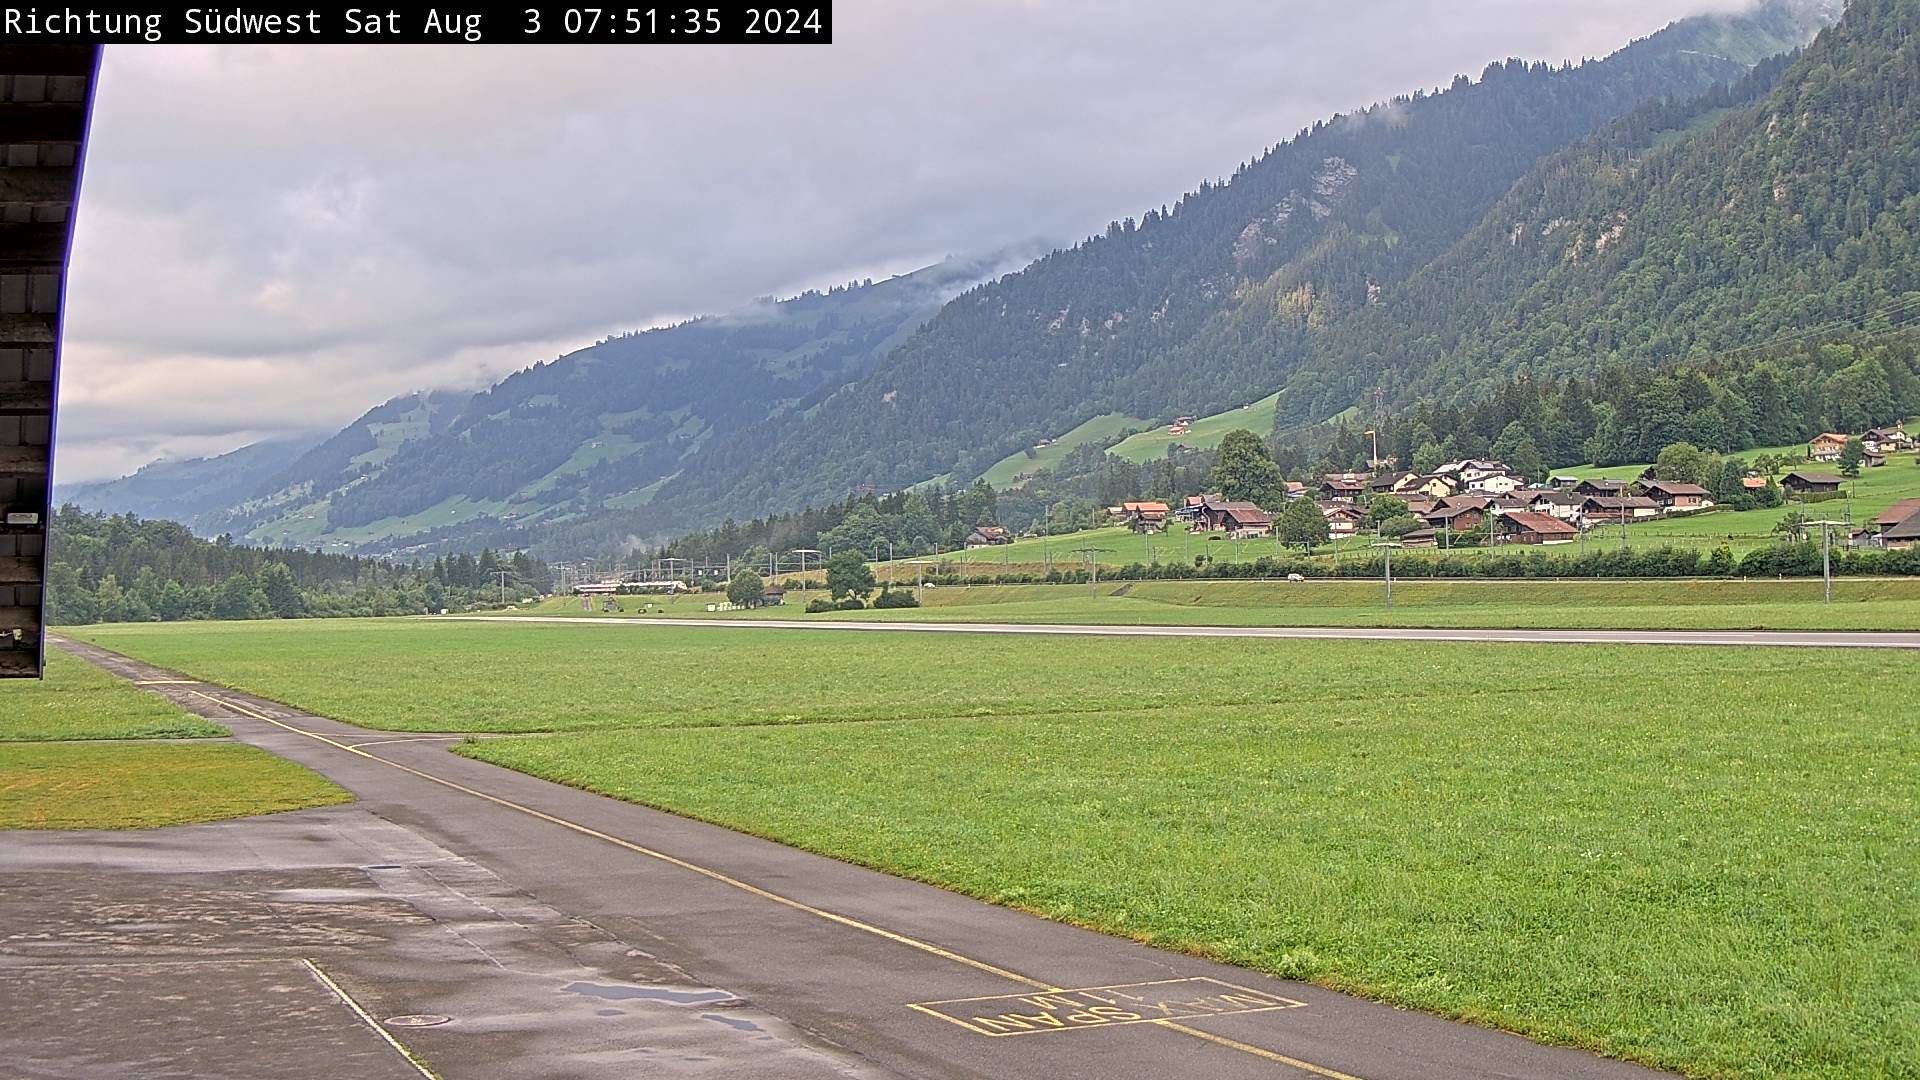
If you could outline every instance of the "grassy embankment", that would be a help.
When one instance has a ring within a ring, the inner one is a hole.
[[[0,829],[142,828],[222,819],[349,801],[348,793],[310,771],[252,747],[220,742],[143,742],[138,740],[216,739],[227,731],[63,654],[54,653],[45,684],[22,681],[0,684]]]
[[[558,598],[515,611],[488,614],[506,618],[527,614],[599,619],[632,618],[794,619],[825,622],[878,621],[1056,623],[1124,625],[1369,626],[1467,628],[1920,630],[1920,579],[1836,580],[1833,604],[1822,603],[1820,581],[1726,580],[1603,580],[1516,582],[1467,580],[1397,580],[1392,609],[1385,608],[1383,584],[1377,581],[1176,581],[1102,582],[1096,585],[1005,585],[925,588],[923,608],[806,614],[803,605],[814,593],[790,593],[786,605],[748,611],[706,612],[706,606],[723,598],[704,594],[676,597],[617,597],[618,614],[605,612],[600,601],[585,611],[577,600]]]
[[[667,627],[598,633],[571,626],[380,622],[87,628],[98,642],[372,727],[500,730],[596,727],[601,730],[468,744],[462,752],[553,779],[699,817],[1077,923],[1417,1007],[1708,1076],[1890,1077],[1919,1069],[1920,931],[1920,716],[1902,707],[1920,680],[1920,656],[1828,650],[886,636]]]

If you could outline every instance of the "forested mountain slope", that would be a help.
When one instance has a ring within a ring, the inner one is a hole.
[[[1843,20],[1781,70],[1761,69],[1744,86],[1687,107],[1645,108],[1599,135],[1553,156],[1527,175],[1459,244],[1382,303],[1317,337],[1312,362],[1292,373],[1284,396],[1291,418],[1309,418],[1371,399],[1377,388],[1394,402],[1472,398],[1515,375],[1590,372],[1613,360],[1645,364],[1724,353],[1791,335],[1889,330],[1920,318],[1920,119],[1913,96],[1920,83],[1920,0],[1854,0]]]
[[[659,492],[651,508],[682,526],[715,517],[833,501],[860,484],[888,490],[939,475],[967,478],[1018,447],[1109,411],[1142,416],[1210,412],[1266,395],[1307,359],[1313,330],[1378,299],[1456,244],[1540,158],[1650,100],[1694,96],[1741,77],[1761,58],[1802,43],[1822,18],[1820,5],[1771,3],[1743,16],[1686,20],[1602,60],[1567,69],[1513,61],[1490,66],[1477,83],[1461,78],[1443,93],[1415,95],[1317,125],[1240,169],[1227,184],[1205,184],[1169,209],[1155,210],[955,300],[870,374],[827,398],[818,409],[713,441]],[[1264,289],[1300,327],[1296,333],[1253,319],[1237,329],[1254,348],[1193,347],[1202,334],[1221,344],[1236,335],[1220,326],[1247,296]]]
[[[372,550],[432,531],[487,531],[582,513],[643,505],[653,488],[714,437],[763,423],[781,411],[805,412],[846,382],[863,374],[955,294],[1015,261],[1004,256],[949,261],[895,278],[756,303],[744,311],[615,337],[549,362],[538,363],[475,395],[414,394],[374,409],[232,504],[228,513],[195,521],[267,544],[322,544]]]

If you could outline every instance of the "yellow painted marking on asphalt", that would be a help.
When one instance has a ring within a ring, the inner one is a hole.
[[[770,891],[712,869],[557,816],[379,756],[315,731],[309,731],[236,702],[195,690],[189,692],[240,714],[316,740],[343,751],[558,826],[686,870],[776,904],[1049,993],[1062,992],[1059,987],[942,947]],[[1169,1020],[1155,1020],[1155,1025],[1332,1080],[1356,1080],[1360,1078]],[[431,1080],[440,1080],[382,1028],[376,1028]],[[316,975],[331,986],[331,981],[307,960]],[[364,1016],[364,1012],[336,987],[336,991]],[[910,1007],[935,1016],[941,1015],[917,1005]],[[944,1016],[950,1022],[968,1025]]]
[[[338,749],[383,764],[415,776],[690,871],[770,901],[980,970],[1040,989],[1052,989],[1051,985],[926,942],[786,897],[713,870],[565,819],[378,756],[318,733],[304,730],[240,704],[195,691],[196,695],[250,717],[323,742]]]
[[[302,958],[302,962],[314,977],[330,990],[363,1022],[399,1053],[427,1080],[443,1080],[422,1059],[402,1043],[389,1031],[369,1014],[362,1006],[310,959]]]
[[[1023,994],[1002,994],[910,1004],[910,1008],[948,1021],[983,1036],[994,1038],[1051,1032],[1082,1031],[1119,1026],[1252,1013],[1304,1007],[1304,1002],[1206,977],[1177,978]]]
[[[1358,1077],[1227,1037],[1195,1028],[1179,1022],[1162,1020],[1155,1022],[1158,1026],[1310,1073],[1331,1080],[1361,1080]]]

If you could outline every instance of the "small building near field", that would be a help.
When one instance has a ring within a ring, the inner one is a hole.
[[[1617,497],[1627,495],[1627,484],[1623,481],[1606,479],[1581,479],[1571,489],[1576,493],[1584,496]]]
[[[1224,532],[1230,538],[1240,539],[1267,535],[1274,525],[1271,516],[1257,505],[1246,502],[1218,502],[1209,504],[1203,511],[1197,526],[1206,531]]]
[[[1651,499],[1644,496],[1590,496],[1581,504],[1579,522],[1586,526],[1613,524],[1655,518],[1661,513],[1658,505]]]
[[[1870,428],[1862,437],[1864,448],[1870,453],[1886,454],[1912,449],[1914,445],[1914,439],[1905,431],[1903,423]]]
[[[1436,531],[1456,534],[1478,528],[1485,519],[1488,502],[1484,499],[1456,497],[1444,500],[1421,518]]]
[[[1578,518],[1584,497],[1570,490],[1558,489],[1528,491],[1521,496],[1526,502],[1525,509],[1534,512],[1547,514],[1563,521],[1572,521]]]
[[[1850,438],[1846,433],[1825,432],[1810,440],[1807,446],[1807,456],[1811,461],[1837,461]]]
[[[1901,521],[1881,531],[1879,535],[1879,545],[1887,549],[1903,551],[1915,549],[1916,544],[1920,544],[1920,510],[1917,510]]]
[[[1171,511],[1166,503],[1155,501],[1123,502],[1120,520],[1136,533],[1159,533],[1165,531]]]
[[[970,549],[1004,545],[1012,543],[1012,538],[1007,529],[997,525],[980,525],[971,530],[963,539],[964,547]]]
[[[1546,513],[1522,510],[1504,513],[1494,518],[1501,540],[1519,544],[1546,545],[1569,543],[1579,539],[1580,531],[1575,525]]]
[[[1320,495],[1323,500],[1336,501],[1356,501],[1366,493],[1368,480],[1360,474],[1337,474],[1324,476],[1320,487]]]
[[[1766,487],[1768,478],[1759,476],[1747,476],[1742,478],[1741,483],[1743,490],[1749,492],[1763,491]]]
[[[1366,514],[1356,506],[1346,503],[1329,503],[1319,506],[1326,519],[1330,537],[1351,537],[1358,533],[1362,524],[1366,519]]]
[[[1843,481],[1841,477],[1831,474],[1795,471],[1789,473],[1781,479],[1780,486],[1797,494],[1821,494],[1838,492]]]
[[[1507,495],[1517,490],[1523,486],[1520,480],[1507,473],[1484,472],[1473,476],[1467,483],[1467,491],[1497,495]]]
[[[786,590],[784,586],[769,586],[763,590],[761,602],[761,606],[780,606],[784,605]]]
[[[1650,498],[1664,511],[1702,509],[1714,505],[1707,488],[1697,484],[1659,480],[1645,480],[1639,485],[1643,494]]]

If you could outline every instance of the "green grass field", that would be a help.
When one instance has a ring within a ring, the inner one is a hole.
[[[1147,427],[1152,422],[1120,413],[1110,413],[1087,420],[1044,447],[1018,451],[1004,458],[982,474],[981,478],[997,489],[1014,485],[1020,478],[1058,465],[1071,450],[1088,443],[1105,443],[1125,433]]]
[[[0,829],[109,829],[146,828],[219,820],[348,802],[348,792],[304,768],[253,747],[233,744],[42,743],[0,745]]]
[[[0,681],[0,824],[0,829],[95,829],[140,828],[217,820],[349,801],[349,794],[312,772],[253,747],[221,743],[158,743],[144,740],[210,738],[228,734],[223,728],[177,709],[168,702],[57,651],[50,655],[47,681]]]
[[[503,619],[525,614],[600,619],[661,617],[759,620],[1062,623],[1117,625],[1376,626],[1466,628],[1920,630],[1920,579],[1837,579],[1831,604],[1823,603],[1821,582],[1797,580],[1585,580],[1548,582],[1414,579],[1395,582],[1393,609],[1385,608],[1382,582],[1360,580],[1287,582],[1226,580],[1114,582],[1085,585],[1003,585],[925,588],[923,608],[808,614],[802,609],[812,593],[790,593],[787,605],[746,611],[706,612],[714,598],[701,594],[671,598],[618,597],[619,614],[582,610],[578,601],[558,598],[517,611],[487,614]]]
[[[1229,431],[1245,428],[1264,438],[1272,431],[1280,394],[1276,393],[1258,401],[1219,413],[1197,418],[1186,432],[1177,436],[1169,433],[1167,424],[1162,423],[1151,430],[1135,433],[1111,448],[1112,454],[1136,463],[1162,458],[1174,444],[1207,449],[1217,447]]]
[[[709,820],[1070,921],[1368,995],[1708,1076],[1888,1077],[1920,1070],[1920,832],[1920,715],[1905,706],[1920,681],[1920,656],[1838,650],[896,636],[718,628],[626,628],[373,620],[87,628],[83,636],[151,660],[368,726],[413,730],[565,730],[561,735],[467,743],[465,754]]]
[[[228,734],[223,727],[179,710],[157,695],[137,690],[128,683],[58,651],[50,649],[46,681],[0,680],[0,743],[63,740],[219,737]]]

